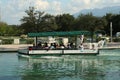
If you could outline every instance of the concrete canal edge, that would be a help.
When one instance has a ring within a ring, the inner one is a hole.
[[[0,45],[0,53],[6,53],[17,52],[19,50],[17,49],[27,48],[28,46],[32,46],[32,44],[21,44],[17,45],[11,44],[13,45]]]

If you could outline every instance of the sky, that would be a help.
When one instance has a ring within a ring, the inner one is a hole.
[[[46,13],[53,15],[57,15],[66,13],[73,14],[74,14],[81,11],[81,10],[88,9],[100,8],[107,7],[116,6],[120,6],[120,0],[0,0],[0,21],[4,22],[10,25],[17,25],[21,24],[20,19],[24,16],[26,15],[25,10],[28,10],[29,6],[33,6],[37,9],[35,10],[44,11]]]

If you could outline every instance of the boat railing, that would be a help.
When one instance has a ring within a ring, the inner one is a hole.
[[[29,46],[28,49],[31,50],[78,50],[78,48],[52,48],[54,49],[48,48],[43,48],[35,46]]]

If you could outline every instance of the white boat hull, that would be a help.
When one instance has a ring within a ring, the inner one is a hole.
[[[22,49],[18,51],[19,54],[30,55],[76,55],[81,54],[86,55],[90,54],[88,55],[95,55],[99,54],[99,50],[92,50],[88,49],[84,50],[32,50]]]

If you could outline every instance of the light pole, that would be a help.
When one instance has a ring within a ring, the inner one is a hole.
[[[110,22],[110,40],[112,43],[112,22]]]

